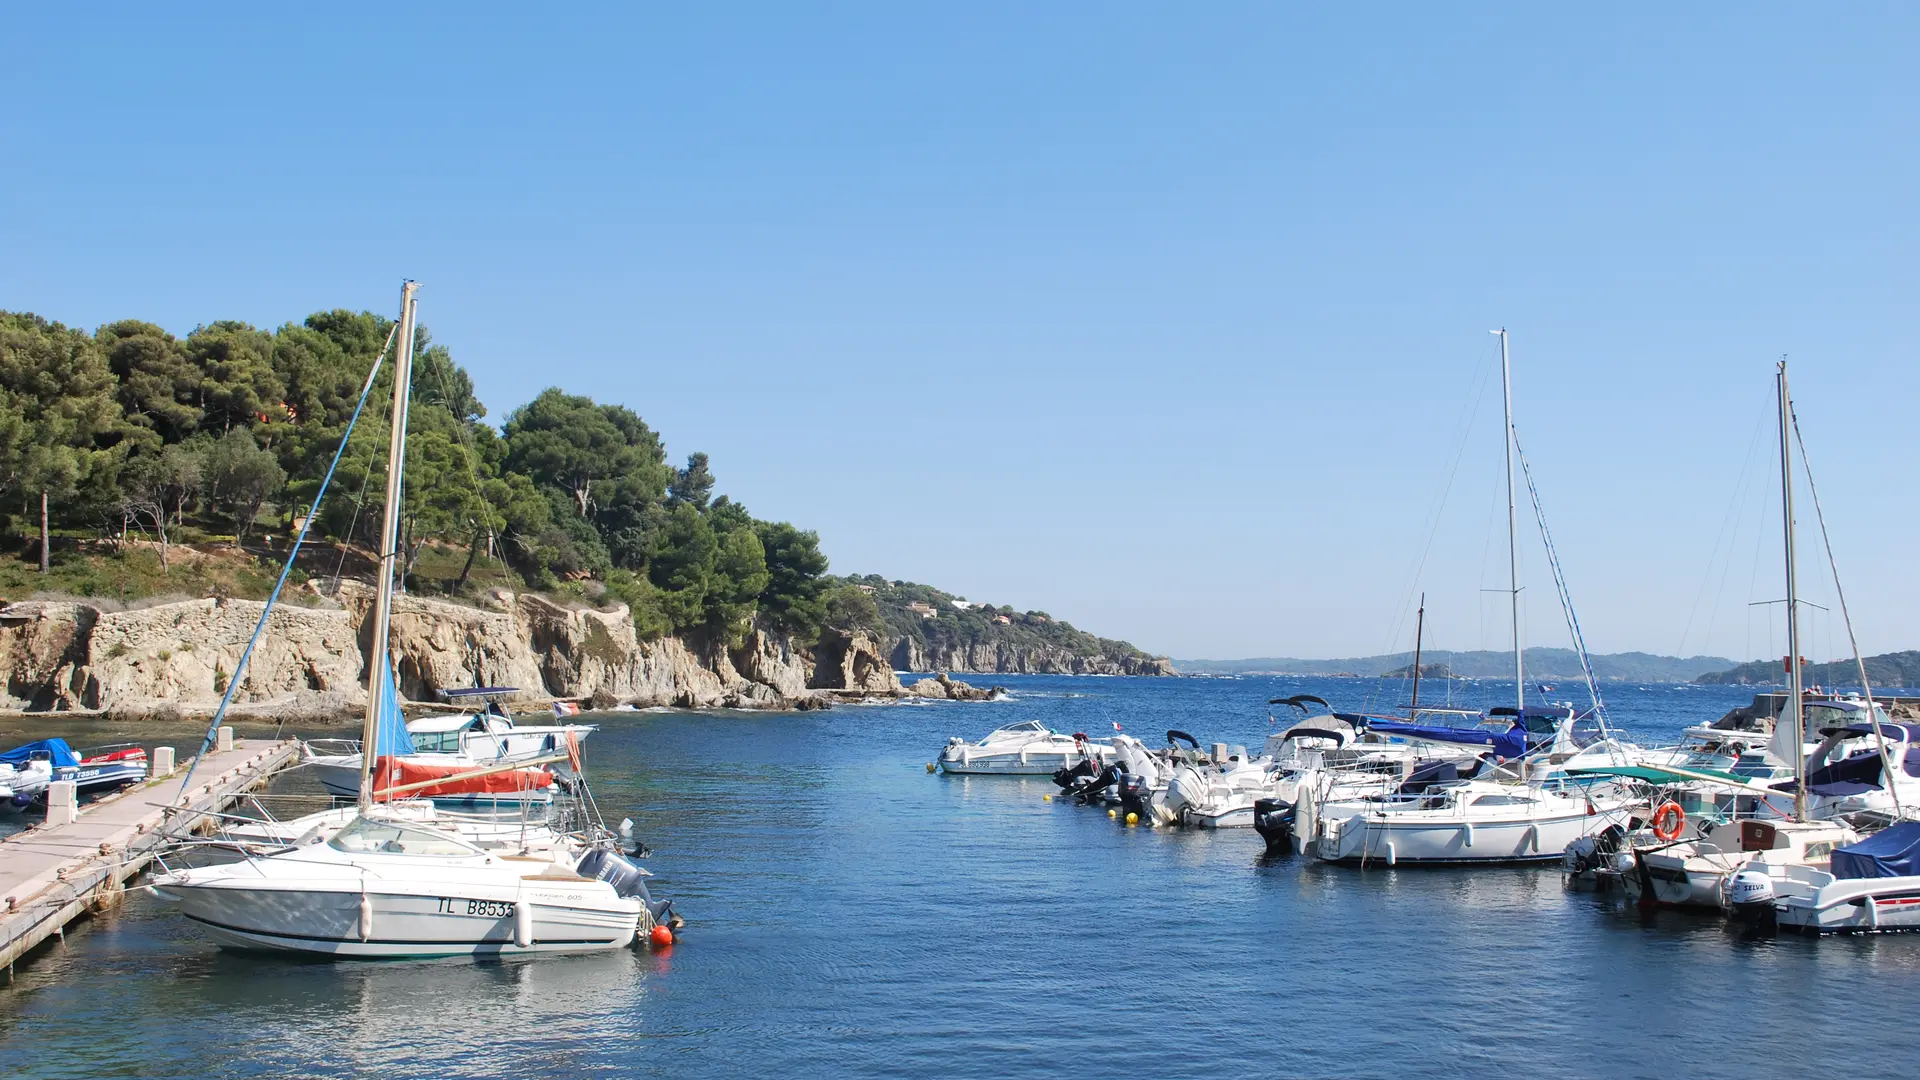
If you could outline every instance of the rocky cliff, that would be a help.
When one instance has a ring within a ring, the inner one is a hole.
[[[641,642],[624,605],[601,610],[559,605],[541,597],[499,592],[485,609],[414,597],[397,598],[390,634],[402,693],[412,700],[432,700],[438,690],[489,684],[520,687],[524,701],[580,697],[598,705],[763,708],[815,705],[836,694],[898,695],[902,690],[878,644],[864,634],[826,633],[816,647],[826,662],[815,665],[815,648],[755,630],[740,647],[678,637]],[[216,707],[261,614],[260,602],[204,599],[113,613],[78,603],[27,602],[0,609],[0,708],[27,710],[103,709],[135,716],[168,710],[202,712]],[[270,706],[276,715],[345,716],[364,708],[371,591],[348,584],[334,606],[311,608],[284,603],[275,609],[235,694],[235,704],[250,712]]]

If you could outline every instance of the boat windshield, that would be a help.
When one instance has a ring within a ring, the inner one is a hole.
[[[1049,731],[1038,719],[1004,727],[996,730],[995,735],[1044,733]]]
[[[368,853],[375,852],[417,855],[452,856],[479,854],[478,849],[447,835],[394,821],[359,817],[329,840],[328,845],[340,851],[350,853]]]

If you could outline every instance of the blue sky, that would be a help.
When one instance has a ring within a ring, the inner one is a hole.
[[[422,280],[422,319],[471,371],[497,418],[550,383],[636,408],[679,454],[710,452],[722,487],[759,514],[819,529],[836,569],[928,581],[974,599],[1042,610],[1174,656],[1347,655],[1408,646],[1413,597],[1424,588],[1436,647],[1504,647],[1504,537],[1492,326],[1512,330],[1516,411],[1592,647],[1778,656],[1778,581],[1777,468],[1767,430],[1773,360],[1786,353],[1864,649],[1916,648],[1914,273],[1918,16],[1903,6],[1712,5],[1674,11],[1376,5],[1333,9],[1112,4],[630,6],[565,14],[465,7],[21,9],[11,13],[0,100],[12,150],[0,175],[0,305],[87,326],[138,316],[180,332],[221,317],[271,326],[331,306],[391,310],[403,275]],[[1566,642],[1532,528],[1523,529],[1528,641]],[[1832,606],[1809,506],[1802,516],[1809,598]],[[1812,653],[1846,652],[1838,620],[1815,611]]]

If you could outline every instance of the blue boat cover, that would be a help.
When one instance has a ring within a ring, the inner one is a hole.
[[[1371,719],[1367,722],[1371,731],[1430,741],[1489,747],[1502,757],[1511,759],[1525,756],[1528,751],[1525,729],[1517,726],[1503,732],[1482,727],[1462,728],[1422,725],[1394,720]]]
[[[1834,848],[1831,854],[1831,868],[1835,878],[1856,879],[1895,877],[1920,875],[1920,822],[1902,821],[1853,845]]]
[[[24,765],[38,757],[48,757],[55,768],[77,766],[81,760],[64,740],[55,738],[31,742],[0,754],[0,763],[18,766]]]

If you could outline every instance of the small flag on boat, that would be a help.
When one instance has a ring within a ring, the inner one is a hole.
[[[556,700],[551,704],[556,717],[565,717],[579,715],[581,711],[580,706],[576,703]]]
[[[1537,683],[1536,686],[1538,692],[1544,694],[1552,692],[1554,688],[1551,685],[1543,683]]]
[[[1113,727],[1116,732],[1120,732],[1124,730],[1118,721],[1113,722]]]

